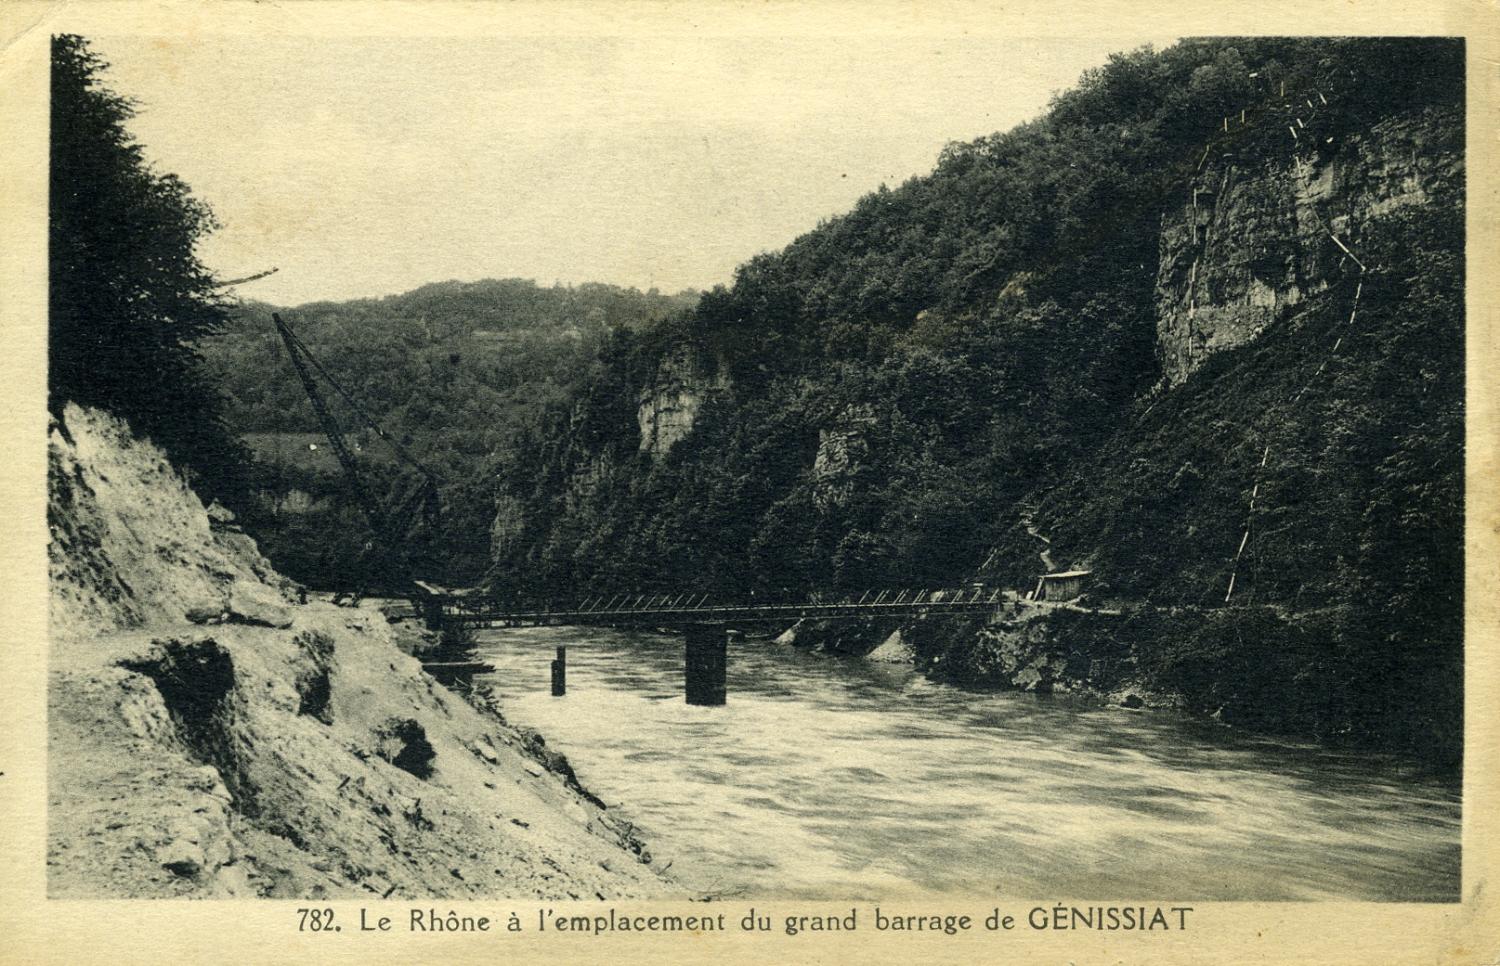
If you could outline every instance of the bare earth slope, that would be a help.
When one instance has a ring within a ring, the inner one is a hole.
[[[222,515],[217,522],[155,447],[132,438],[124,424],[98,412],[69,406],[50,434],[52,637],[49,707],[49,889],[53,897],[324,896],[605,898],[654,896],[677,890],[653,871],[643,844],[550,765],[538,742],[436,684],[394,641],[392,629],[377,610],[294,603],[297,593]]]

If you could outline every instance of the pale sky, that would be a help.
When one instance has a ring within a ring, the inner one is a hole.
[[[437,280],[518,277],[569,284],[596,281],[669,291],[730,281],[734,266],[758,252],[780,248],[824,219],[846,211],[861,194],[930,171],[944,144],[1005,130],[1044,111],[1050,97],[1114,52],[1174,38],[1119,35],[1064,39],[700,38],[341,39],[93,37],[93,45],[112,65],[106,83],[140,103],[133,130],[159,168],[179,174],[224,224],[200,249],[206,264],[227,279],[279,266],[279,275],[238,288],[243,296],[284,304],[391,294]]]

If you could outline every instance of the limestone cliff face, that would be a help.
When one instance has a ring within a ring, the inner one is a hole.
[[[651,453],[655,459],[663,458],[674,445],[690,433],[701,407],[713,394],[728,387],[728,380],[722,368],[711,374],[699,363],[690,347],[684,347],[663,360],[652,383],[640,395],[637,417],[640,429],[640,450]]]
[[[1361,228],[1373,218],[1402,207],[1453,204],[1460,199],[1463,185],[1462,120],[1456,111],[1430,111],[1387,119],[1356,135],[1329,141],[1307,130],[1294,144],[1289,137],[1283,156],[1250,160],[1228,156],[1210,158],[1189,185],[1180,204],[1164,215],[1159,242],[1160,257],[1156,284],[1158,348],[1167,384],[1178,385],[1213,353],[1252,341],[1288,308],[1329,287],[1347,271],[1358,271],[1338,242],[1358,253]]]
[[[524,532],[526,519],[524,502],[508,494],[496,494],[495,513],[491,527],[491,553],[498,556],[505,554]]]
[[[820,507],[843,505],[851,494],[855,472],[869,461],[872,433],[878,421],[872,406],[852,406],[841,412],[831,425],[819,430],[818,447],[811,472],[814,501]]]

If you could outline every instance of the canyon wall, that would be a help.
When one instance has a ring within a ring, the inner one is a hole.
[[[651,383],[640,392],[637,417],[640,431],[640,450],[660,459],[691,432],[700,409],[712,395],[727,388],[729,383],[722,369],[711,372],[699,361],[691,346],[683,346],[662,361]]]
[[[1166,383],[1177,386],[1214,353],[1250,342],[1288,310],[1341,280],[1359,274],[1359,264],[1344,250],[1359,253],[1361,228],[1373,218],[1406,206],[1449,206],[1461,201],[1463,187],[1462,120],[1454,110],[1432,110],[1385,119],[1364,131],[1347,137],[1325,136],[1313,127],[1305,129],[1296,145],[1287,132],[1284,157],[1245,157],[1238,153],[1212,154],[1184,190],[1183,200],[1163,213],[1156,286],[1158,349]]]

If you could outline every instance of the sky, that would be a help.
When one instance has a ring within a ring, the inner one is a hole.
[[[873,190],[930,171],[945,144],[1005,130],[1044,111],[1050,98],[1114,52],[1174,38],[1114,36],[1039,39],[847,37],[525,37],[521,38],[91,37],[94,47],[110,64],[106,85],[138,102],[131,129],[159,169],[176,173],[214,210],[222,226],[199,249],[204,263],[226,280],[277,267],[277,275],[238,287],[238,294],[282,305],[393,294],[433,281],[515,277],[570,284],[593,281],[670,291],[728,283],[735,266],[757,253],[780,248]]]

